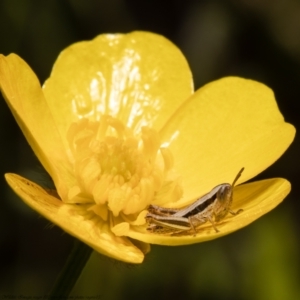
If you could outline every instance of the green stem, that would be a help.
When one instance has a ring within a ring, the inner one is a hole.
[[[58,299],[62,297],[68,297],[76,283],[93,250],[93,249],[76,239],[74,246],[66,262],[49,295],[48,294],[48,299]]]

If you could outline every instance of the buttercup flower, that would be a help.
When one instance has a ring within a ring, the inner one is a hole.
[[[57,59],[50,77],[42,88],[32,70],[21,58],[14,54],[0,57],[0,80],[1,90],[13,114],[36,155],[53,179],[58,194],[49,191],[15,174],[6,174],[6,179],[15,192],[30,206],[52,222],[101,253],[126,262],[140,263],[149,249],[149,244],[177,245],[197,243],[225,235],[249,224],[278,205],[290,191],[290,185],[287,180],[279,178],[266,180],[240,185],[234,188],[233,210],[244,209],[243,213],[235,216],[228,216],[218,224],[219,233],[208,223],[194,236],[190,234],[175,236],[157,234],[147,231],[145,217],[149,204],[178,208],[190,204],[217,185],[232,181],[241,168],[246,167],[237,184],[245,182],[264,170],[280,157],[294,138],[295,130],[293,126],[285,122],[279,111],[272,91],[262,83],[235,77],[224,78],[208,84],[194,92],[191,74],[187,63],[181,52],[168,40],[158,35],[145,32],[134,32],[129,34],[101,35],[91,41],[77,43],[64,50]]]

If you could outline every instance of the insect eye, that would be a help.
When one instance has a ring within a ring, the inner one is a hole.
[[[230,185],[223,185],[218,192],[218,198],[221,200],[225,200],[226,198],[229,194],[231,190],[231,189]]]

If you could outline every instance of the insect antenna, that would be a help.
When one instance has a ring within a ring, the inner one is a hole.
[[[245,168],[243,167],[236,176],[232,184],[232,187],[234,187],[234,186],[237,181],[241,176],[241,175]]]

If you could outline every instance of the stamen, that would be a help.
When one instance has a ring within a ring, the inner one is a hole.
[[[112,177],[113,179],[112,175],[107,174],[103,174],[105,175],[102,175],[100,180],[96,183],[93,190],[92,189],[92,194],[94,199],[97,204],[103,204],[106,202],[108,195],[109,189],[111,185]]]
[[[160,148],[160,151],[162,155],[164,162],[164,171],[166,172],[170,170],[172,168],[173,168],[174,163],[174,159],[171,152],[168,148]]]
[[[92,203],[86,210],[105,221],[109,221],[111,228],[116,235],[124,235],[129,229],[129,224],[136,225],[145,224],[144,217],[139,217],[139,221],[135,218],[151,204],[161,205],[176,201],[181,197],[182,193],[180,185],[174,175],[173,167],[174,163],[172,155],[168,148],[161,148],[159,134],[154,130],[143,126],[140,135],[134,136],[131,130],[119,120],[110,116],[104,115],[99,121],[95,122],[84,119],[72,124],[67,134],[67,139],[70,146],[71,159],[74,163],[74,173],[78,184],[69,190],[68,203],[75,203],[85,205],[84,203]]]

